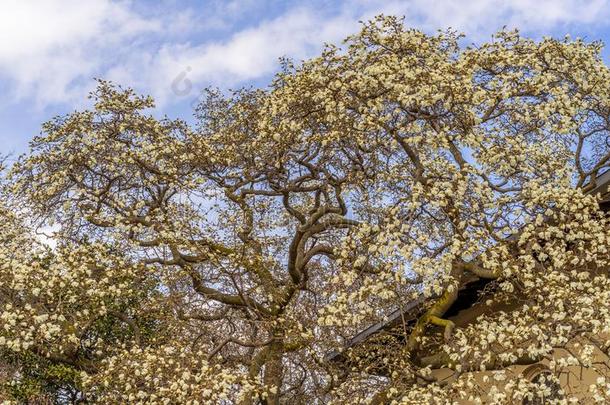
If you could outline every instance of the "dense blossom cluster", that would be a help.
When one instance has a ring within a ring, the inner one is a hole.
[[[400,18],[380,17],[368,23],[342,47],[328,46],[321,55],[295,68],[288,60],[268,90],[239,90],[227,96],[210,89],[196,111],[197,127],[147,114],[154,101],[102,80],[93,95],[93,108],[51,120],[31,143],[31,151],[12,167],[3,185],[0,240],[0,354],[0,400],[19,401],[41,396],[94,403],[266,404],[295,403],[445,404],[459,402],[510,404],[524,400],[547,400],[576,368],[596,375],[583,392],[565,388],[563,403],[583,401],[586,395],[602,403],[608,395],[608,381],[598,359],[610,351],[610,226],[594,191],[597,178],[610,168],[610,72],[600,59],[601,44],[548,38],[536,42],[505,30],[478,47],[460,48],[460,37],[449,31],[432,36],[405,28]],[[415,317],[387,336],[344,352],[340,362],[328,361],[328,353],[342,350],[355,333],[411,302],[419,302]],[[482,295],[487,310],[466,325],[457,325],[445,316],[468,281],[491,280]],[[55,249],[44,248],[33,238],[34,229],[56,224]],[[543,362],[548,372],[534,381],[523,376],[520,367]]]
[[[93,394],[98,402],[105,403],[154,404],[165,404],[176,403],[193,405],[226,402],[230,399],[241,401],[256,394],[256,387],[243,376],[231,374],[231,370],[224,369],[219,365],[209,365],[204,352],[194,352],[187,346],[164,345],[154,348],[143,348],[135,347],[129,350],[120,351],[103,361],[103,371],[97,374],[84,376],[84,388]]]

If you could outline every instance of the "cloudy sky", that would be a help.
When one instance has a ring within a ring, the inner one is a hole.
[[[323,1],[235,0],[229,1],[161,0],[157,1],[83,0],[0,0],[0,154],[20,154],[26,150],[28,140],[38,133],[42,121],[87,105],[86,95],[94,85],[93,78],[109,79],[155,97],[158,105],[156,114],[189,119],[200,90],[209,85],[226,89],[247,85],[264,86],[277,69],[279,56],[288,56],[298,60],[315,55],[325,42],[336,43],[358,29],[359,22],[381,13],[405,16],[408,24],[428,32],[451,27],[466,34],[469,42],[482,42],[502,26],[515,27],[534,38],[544,35],[562,36],[567,34],[610,43],[610,0],[423,0],[383,1],[363,0]],[[610,52],[605,49],[604,58],[610,62]]]

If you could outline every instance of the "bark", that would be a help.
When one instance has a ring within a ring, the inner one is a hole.
[[[266,387],[270,388],[275,386],[275,393],[271,392],[263,403],[265,405],[280,405],[280,398],[283,376],[283,366],[282,362],[283,352],[281,342],[274,342],[270,344],[264,371],[264,375],[263,380]]]

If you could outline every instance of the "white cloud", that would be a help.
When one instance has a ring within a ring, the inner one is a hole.
[[[312,55],[320,49],[324,41],[338,41],[357,27],[357,20],[341,16],[323,19],[310,9],[299,8],[277,18],[263,22],[256,26],[239,31],[226,40],[199,44],[185,43],[169,43],[152,53],[145,50],[132,56],[126,63],[109,70],[108,77],[115,81],[134,84],[139,88],[150,89],[155,97],[162,103],[176,96],[196,96],[195,92],[205,83],[213,83],[220,86],[231,86],[261,77],[272,73],[278,68],[278,57],[289,56],[298,60]]]
[[[430,30],[442,29],[447,27],[451,27],[465,33],[473,40],[485,39],[492,33],[506,25],[510,28],[518,28],[526,32],[537,34],[565,29],[577,25],[581,26],[589,24],[605,23],[610,11],[608,0],[594,0],[590,1],[574,0],[475,0],[463,1],[441,0],[412,0],[408,2],[395,2],[385,7],[391,12],[406,15],[408,23]]]
[[[60,231],[61,228],[59,224],[55,224],[51,226],[45,226],[37,229],[35,232],[36,239],[42,244],[47,246],[53,250],[55,250],[57,246],[57,237],[56,233]]]
[[[152,31],[158,31],[162,28],[158,21],[146,19],[130,11],[128,3],[105,0],[48,0],[32,1],[4,0],[0,14],[0,75],[10,80],[17,97],[34,96],[35,100],[41,103],[64,101],[79,93],[79,84],[74,84],[75,80],[86,78],[104,63],[104,57],[107,52],[124,41]]]
[[[32,1],[4,0],[0,16],[0,77],[6,78],[17,96],[31,97],[42,104],[77,101],[91,84],[92,76],[108,78],[153,94],[162,103],[171,103],[188,93],[192,98],[203,85],[234,86],[269,75],[278,68],[277,58],[284,55],[299,59],[306,58],[318,52],[324,42],[337,42],[358,28],[358,20],[367,19],[379,13],[406,15],[407,23],[430,32],[450,26],[466,33],[471,41],[480,41],[504,25],[519,27],[530,33],[564,33],[574,26],[580,27],[606,24],[610,8],[607,0],[580,1],[576,0],[420,0],[398,1],[347,0],[330,6],[322,1],[289,7],[278,15],[257,22],[249,21],[249,26],[236,30],[233,23],[264,4],[250,0],[215,1],[200,10],[184,8],[179,1],[166,0],[145,16],[135,10],[136,3],[108,0],[60,0]],[[202,34],[206,29],[226,32],[225,37],[211,39]]]

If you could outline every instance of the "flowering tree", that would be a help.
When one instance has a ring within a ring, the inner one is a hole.
[[[198,127],[146,115],[153,101],[101,80],[93,96],[94,108],[51,120],[10,172],[4,192],[3,229],[0,236],[1,346],[3,361],[4,396],[17,399],[40,393],[99,403],[355,403],[444,403],[465,399],[502,403],[544,396],[566,366],[594,367],[592,351],[608,351],[610,281],[608,277],[610,230],[594,191],[597,177],[610,167],[610,73],[599,57],[600,43],[549,39],[536,42],[505,31],[479,47],[459,48],[460,37],[450,32],[431,36],[404,27],[399,19],[382,17],[367,24],[341,48],[329,47],[319,56],[295,68],[287,61],[269,90],[241,90],[226,97],[212,90],[197,109]],[[417,318],[375,352],[366,347],[345,353],[348,363],[330,363],[324,356],[342,347],[359,330],[415,298],[422,302]],[[444,317],[465,281],[474,276],[492,281],[486,295],[490,311],[460,328]],[[510,370],[513,365],[534,363],[547,359],[553,372],[547,381],[529,382]],[[32,234],[35,227],[59,223],[55,250],[39,246]],[[483,392],[472,376],[476,370],[494,370],[492,388]],[[601,377],[591,393],[603,401],[605,382]],[[445,368],[451,377],[439,380],[432,371]],[[511,311],[492,310],[501,302],[511,302]],[[575,351],[571,345],[580,340],[588,342]],[[569,349],[569,355],[557,358],[560,349]]]

